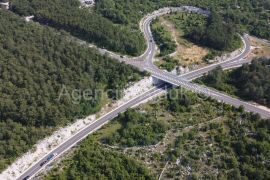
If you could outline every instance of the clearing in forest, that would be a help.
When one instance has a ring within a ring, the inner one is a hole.
[[[255,48],[252,51],[253,56],[260,57],[266,56],[270,57],[270,44],[267,43],[259,39],[254,37],[250,37],[251,45]]]
[[[199,46],[189,41],[185,38],[184,37],[184,32],[177,29],[175,25],[166,17],[161,17],[160,20],[161,24],[164,26],[167,31],[171,33],[177,45],[177,47],[176,52],[172,53],[171,56],[178,60],[180,65],[185,66],[187,66],[197,64],[202,64],[204,63],[203,58],[210,52],[207,48]]]

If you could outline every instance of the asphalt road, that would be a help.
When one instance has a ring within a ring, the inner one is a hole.
[[[228,68],[236,66],[236,64],[241,64],[247,63],[247,56],[250,52],[251,48],[250,43],[248,37],[248,35],[244,35],[242,38],[242,39],[244,46],[243,50],[240,54],[235,57],[230,58],[227,60],[207,66],[203,68],[196,70],[193,71],[180,76],[178,76],[186,80],[192,80],[202,76],[206,73],[207,73],[220,66],[223,68]]]
[[[151,97],[160,93],[165,89],[161,88],[156,87],[158,88],[154,88],[138,97],[128,102],[121,106],[120,106],[107,114],[103,116],[90,125],[87,126],[87,127],[80,131],[72,137],[70,139],[59,146],[44,157],[42,158],[18,178],[18,180],[22,180],[24,178],[28,176],[32,177],[33,176],[41,170],[48,164],[52,161],[52,160],[48,162],[42,166],[39,165],[44,162],[45,162],[50,155],[53,154],[57,153],[59,155],[63,153],[75,145],[87,136],[95,131],[108,122],[112,119],[118,116],[118,114],[123,112],[127,110],[129,108]]]
[[[170,76],[164,75],[164,73],[161,74],[154,71],[153,70],[152,75],[152,76],[157,78],[166,82],[168,82],[176,86],[180,86],[196,93],[204,94],[205,96],[210,97],[220,102],[221,102],[237,107],[243,106],[244,107],[246,111],[260,114],[262,118],[270,118],[270,112],[264,109],[260,108],[253,104],[249,103],[237,98],[232,97],[229,95],[211,88],[196,84],[190,82],[185,80],[183,80],[177,76]]]
[[[139,57],[131,58],[110,52],[104,49],[98,49],[101,54],[106,54],[120,61],[137,67],[142,70],[145,70],[151,73],[153,77],[164,81],[174,85],[183,87],[197,93],[200,93],[222,102],[235,106],[235,107],[244,106],[247,111],[258,113],[263,117],[268,118],[270,117],[270,113],[251,104],[212,89],[199,85],[191,83],[190,81],[201,76],[219,66],[220,66],[226,69],[242,65],[244,63],[251,62],[246,57],[250,51],[250,44],[247,35],[243,36],[244,49],[241,54],[233,58],[217,64],[211,65],[195,71],[179,76],[170,73],[159,69],[154,65],[152,61],[155,54],[156,46],[151,33],[150,26],[151,22],[157,17],[168,13],[171,11],[189,11],[209,15],[209,12],[198,8],[188,7],[180,7],[178,8],[164,8],[149,15],[143,20],[141,29],[143,30],[148,47],[144,54]],[[59,155],[68,150],[87,136],[105,124],[110,120],[116,117],[120,113],[144,100],[161,92],[162,89],[155,88],[137,98],[134,99],[121,106],[102,117],[95,122],[76,134],[68,140],[59,146],[36,163],[18,178],[20,180],[28,176],[32,177],[46,166],[49,162],[41,167],[40,164],[45,161],[50,155],[56,153]],[[83,45],[84,41],[80,41]]]
[[[149,45],[148,54],[144,60],[144,64],[140,62],[140,65],[143,65],[145,70],[151,73],[153,77],[164,81],[172,84],[176,86],[180,86],[190,90],[194,92],[203,94],[219,101],[232,105],[236,107],[243,106],[246,111],[252,112],[260,114],[264,118],[270,118],[270,112],[264,109],[259,108],[255,105],[230,96],[226,94],[213,89],[196,84],[190,82],[193,80],[200,77],[216,68],[216,67],[220,66],[225,69],[228,69],[241,66],[246,63],[249,63],[251,60],[246,57],[250,53],[251,47],[250,42],[247,34],[242,37],[243,46],[244,45],[243,49],[240,54],[235,57],[230,58],[227,60],[204,67],[179,76],[157,68],[152,61],[154,55],[155,47],[152,42],[148,41]],[[144,29],[145,36],[150,37],[145,39],[149,40],[152,37],[151,32],[148,27],[149,27],[151,22],[155,17],[150,15],[145,21],[143,29]],[[165,13],[159,13],[161,14],[156,14],[156,16],[162,15]]]
[[[243,44],[243,48],[240,54],[236,56],[223,61],[222,62],[213,64],[190,72],[179,76],[173,74],[159,69],[153,64],[153,59],[155,52],[156,47],[154,42],[150,28],[150,24],[156,17],[161,16],[170,12],[171,11],[189,11],[202,14],[208,16],[210,12],[197,8],[189,7],[183,8],[164,8],[146,17],[142,25],[142,29],[148,44],[148,49],[144,54],[142,58],[143,64],[141,61],[138,65],[145,70],[151,73],[153,77],[164,81],[172,84],[176,86],[180,86],[190,90],[194,92],[203,94],[219,101],[232,105],[236,107],[243,106],[246,111],[252,112],[260,114],[264,118],[270,118],[270,112],[264,109],[259,108],[255,105],[230,96],[226,94],[213,89],[189,82],[195,79],[200,77],[216,68],[216,67],[220,66],[224,69],[228,69],[240,66],[251,61],[247,57],[251,50],[250,42],[247,34],[241,37]]]

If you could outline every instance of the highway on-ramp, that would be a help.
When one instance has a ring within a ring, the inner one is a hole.
[[[200,77],[218,67],[219,66],[225,69],[235,68],[240,66],[251,61],[252,60],[247,58],[251,50],[251,45],[249,40],[249,36],[246,34],[240,37],[243,43],[243,47],[240,51],[240,53],[221,62],[210,65],[190,72],[179,76],[165,71],[160,69],[154,65],[153,60],[155,53],[156,46],[154,41],[150,27],[152,21],[156,18],[163,15],[167,14],[171,12],[175,12],[180,11],[180,12],[187,11],[195,13],[199,13],[206,16],[210,16],[210,12],[199,8],[188,6],[183,6],[181,7],[173,7],[164,8],[160,9],[149,15],[143,20],[141,28],[143,32],[148,45],[146,52],[140,57],[138,65],[132,62],[141,69],[143,69],[152,74],[152,76],[156,78],[172,84],[176,86],[180,86],[190,90],[194,92],[203,94],[219,101],[232,105],[236,107],[243,106],[246,111],[252,112],[260,114],[264,118],[270,118],[270,112],[255,105],[233,97],[229,95],[207,87],[200,85],[192,83],[190,82],[193,80]]]

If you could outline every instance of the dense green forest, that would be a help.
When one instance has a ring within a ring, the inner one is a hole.
[[[138,25],[141,18],[146,14],[162,7],[168,6],[191,5],[211,10],[217,12],[228,26],[223,25],[225,34],[220,38],[216,36],[209,37],[210,45],[216,42],[222,42],[227,35],[226,34],[234,29],[238,32],[247,31],[256,36],[263,38],[270,39],[270,27],[269,20],[270,16],[269,9],[270,0],[260,0],[256,1],[246,0],[241,1],[229,0],[208,0],[204,1],[194,0],[175,0],[171,1],[163,0],[157,2],[154,0],[137,0],[131,1],[117,0],[97,0],[94,9],[83,8],[79,8],[79,0],[55,0],[51,1],[27,0],[12,0],[12,4],[11,9],[15,12],[21,15],[27,15],[31,14],[35,15],[35,20],[69,32],[73,35],[88,41],[96,43],[98,46],[126,54],[135,55],[142,53],[146,46]],[[211,30],[205,32],[204,29],[197,29],[207,34],[211,36]],[[212,26],[218,30],[222,29],[218,26]],[[223,48],[219,43],[218,49]],[[228,36],[230,41],[232,36]]]
[[[177,13],[172,13],[164,18],[167,19],[173,23],[179,32],[186,36],[192,32],[195,28],[200,26],[205,27],[207,23],[208,17],[200,14],[195,13],[181,12],[175,12]]]
[[[266,106],[270,107],[270,59],[266,58],[261,58],[257,59],[254,59],[251,64],[246,64],[241,67],[231,71],[224,71],[220,68],[215,69],[206,76],[201,78],[200,81],[210,86],[226,92],[232,94],[236,95],[246,100],[250,100]]]
[[[117,121],[121,124],[121,128],[116,132],[111,135],[105,139],[105,142],[109,144],[113,145],[117,144],[123,146],[141,146],[152,145],[156,144],[164,137],[165,133],[168,128],[168,126],[165,122],[161,121],[158,121],[152,116],[145,113],[139,113],[134,110],[129,110],[123,114],[122,114],[115,120]]]
[[[231,0],[203,0],[205,1],[197,0],[171,0],[173,1],[161,0],[158,1],[154,0],[135,0],[131,1],[121,0],[98,0],[95,10],[99,13],[111,20],[118,23],[125,24],[129,24],[135,26],[144,15],[155,10],[163,7],[170,6],[190,5],[199,7],[207,9],[218,12],[223,18],[225,22],[230,24],[231,26],[235,26],[238,31],[247,31],[256,36],[267,39],[270,39],[270,26],[269,22],[270,14],[270,0],[243,0],[239,1]],[[123,21],[119,21],[119,19],[124,19]]]
[[[30,126],[25,126],[10,119],[4,120],[5,119],[0,119],[0,172],[6,168],[8,164],[12,163],[18,156],[27,151],[39,140],[43,138],[49,134],[53,132],[54,128],[49,128]],[[0,97],[0,98],[2,102],[2,97]],[[1,111],[2,113],[2,108]]]
[[[230,24],[226,24],[223,22],[223,18],[218,14],[216,12],[212,12],[212,13],[205,26],[203,25],[195,27],[187,35],[188,38],[195,42],[220,51],[232,51],[240,47],[241,45],[240,37],[236,34],[235,28],[231,25]]]
[[[135,30],[128,27],[116,25],[107,19],[97,14],[86,8],[79,8],[80,4],[79,0],[42,0],[44,1],[36,0],[12,0],[11,6],[11,10],[19,14],[24,16],[29,15],[33,15],[35,16],[34,20],[39,22],[43,24],[49,25],[59,29],[63,29],[69,32],[73,35],[77,37],[96,44],[100,47],[103,47],[107,49],[125,54],[138,55],[146,48],[143,37],[139,31],[140,30]]]
[[[62,31],[56,31],[51,28],[41,26],[35,23],[27,23],[17,15],[7,11],[0,11],[0,75],[0,164],[1,170],[9,163],[32,146],[39,139],[50,133],[54,127],[65,124],[73,120],[98,111],[101,107],[103,99],[100,93],[109,89],[121,91],[130,81],[135,81],[141,78],[142,73],[131,67],[111,59],[106,56],[102,56],[96,51],[80,45],[72,41],[69,35]],[[80,91],[89,90],[92,92],[90,97],[82,98]],[[70,94],[58,98],[64,87]],[[117,94],[108,94],[108,96],[114,99],[118,97]],[[97,95],[95,95],[95,90],[98,90]]]
[[[69,160],[67,160],[67,167],[64,168],[62,172],[58,174],[55,168],[56,173],[53,172],[48,176],[44,179],[50,180],[57,179],[67,179],[69,180],[76,179],[124,179],[136,180],[138,179],[145,180],[149,180],[153,179],[148,169],[133,159],[114,151],[106,149],[90,138],[86,139],[75,152],[75,155]]]

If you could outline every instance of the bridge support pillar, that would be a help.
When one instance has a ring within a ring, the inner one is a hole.
[[[175,88],[179,86],[172,84],[171,84],[158,78],[152,76],[152,82],[154,86],[157,86],[161,84],[165,84],[167,87],[168,88],[172,87]]]
[[[157,78],[152,76],[152,82],[154,86],[156,86],[162,83],[163,83],[165,82]]]

